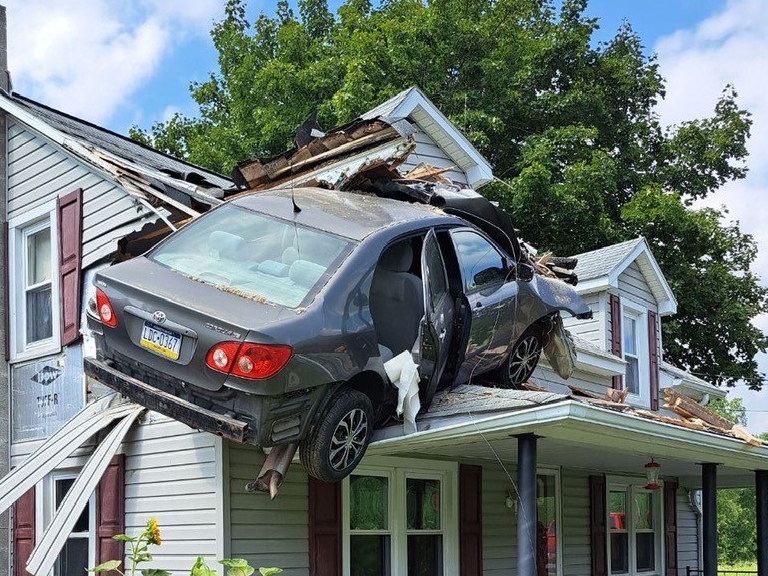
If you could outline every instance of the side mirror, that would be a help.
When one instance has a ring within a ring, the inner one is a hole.
[[[530,282],[534,277],[535,271],[533,266],[529,264],[525,263],[518,263],[516,268],[517,272],[517,279],[521,281]]]

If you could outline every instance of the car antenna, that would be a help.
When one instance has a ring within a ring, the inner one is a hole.
[[[293,178],[291,181],[291,198],[293,206],[293,210],[294,214],[300,213],[301,209],[297,204],[294,197],[294,184],[295,180]],[[292,173],[292,166],[289,160],[289,168]]]

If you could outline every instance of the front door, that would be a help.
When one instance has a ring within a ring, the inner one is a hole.
[[[419,353],[419,363],[423,381],[420,387],[421,403],[425,410],[429,407],[447,362],[447,353],[451,341],[455,315],[454,304],[450,295],[445,263],[434,230],[430,230],[425,237],[421,257],[421,268],[424,285],[424,306],[425,314],[421,330],[421,343]]]

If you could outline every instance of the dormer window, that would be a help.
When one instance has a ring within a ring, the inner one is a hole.
[[[623,337],[623,346],[624,358],[627,363],[625,379],[625,386],[630,394],[640,395],[640,377],[638,351],[638,316],[633,313],[624,313],[622,331]]]

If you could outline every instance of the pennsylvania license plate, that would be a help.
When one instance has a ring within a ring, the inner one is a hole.
[[[160,355],[170,359],[175,360],[179,358],[180,349],[182,338],[181,334],[171,331],[145,320],[143,327],[140,341],[140,345]]]

